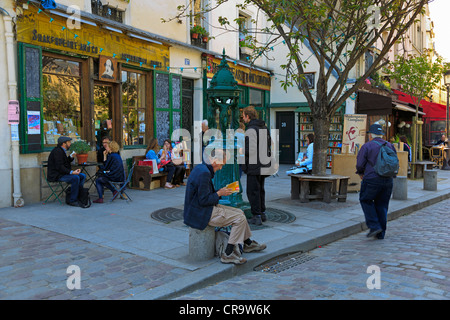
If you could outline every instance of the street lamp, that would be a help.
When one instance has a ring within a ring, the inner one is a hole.
[[[444,83],[447,89],[447,98],[446,117],[446,123],[445,132],[447,139],[448,137],[450,132],[449,131],[449,104],[450,92],[450,70],[449,70],[445,72],[444,77]]]

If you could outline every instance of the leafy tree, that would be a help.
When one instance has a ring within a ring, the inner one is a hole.
[[[395,80],[398,84],[402,85],[402,91],[408,94],[416,107],[416,119],[413,131],[414,132],[412,148],[413,148],[412,157],[413,162],[417,160],[418,155],[421,155],[421,148],[417,145],[421,146],[417,123],[418,117],[418,110],[423,99],[431,94],[432,90],[439,86],[443,73],[446,69],[443,64],[442,58],[438,57],[435,61],[431,61],[430,57],[426,53],[418,56],[398,56],[396,60],[389,65],[387,72],[390,78]]]
[[[289,52],[282,67],[287,74],[281,84],[285,88],[296,85],[306,98],[311,110],[315,132],[313,174],[325,174],[330,122],[337,109],[358,89],[371,74],[384,67],[389,62],[384,58],[391,48],[409,28],[421,13],[428,0],[245,0],[236,6],[243,9],[249,6],[255,7],[265,14],[269,23],[267,27],[247,31],[245,35],[246,43],[254,49],[254,58],[263,55],[269,56],[275,46],[281,42],[288,48]],[[347,83],[350,73],[361,60],[367,51],[374,47],[378,49],[372,65],[366,67],[364,74],[351,86]],[[306,47],[310,50],[319,64],[316,91],[311,92],[305,79],[305,68],[308,62],[308,54],[304,55]],[[219,22],[222,27],[232,31],[232,25],[226,17],[220,17]],[[178,6],[179,14],[172,19],[178,19],[184,15],[189,15],[187,6]],[[269,41],[264,43],[258,41],[260,33],[269,34]],[[228,0],[217,0],[213,7],[204,10],[215,10]],[[332,79],[333,73],[338,80]]]

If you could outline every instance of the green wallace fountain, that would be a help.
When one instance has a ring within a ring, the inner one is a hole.
[[[206,90],[207,98],[207,118],[210,128],[210,132],[214,132],[211,142],[205,149],[205,154],[209,154],[214,148],[218,149],[222,148],[227,151],[227,161],[221,170],[217,171],[213,180],[214,186],[217,190],[231,183],[238,181],[239,185],[239,192],[233,194],[220,200],[221,204],[237,207],[243,207],[244,203],[242,199],[242,188],[240,180],[238,157],[239,147],[244,147],[243,142],[244,138],[238,139],[235,135],[236,131],[239,127],[239,108],[238,104],[241,91],[226,60],[225,50],[223,50],[223,57],[219,66],[210,83],[210,87]]]

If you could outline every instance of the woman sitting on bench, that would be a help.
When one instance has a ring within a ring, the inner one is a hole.
[[[301,153],[299,153],[299,157],[295,163],[297,167],[290,168],[292,169],[288,171],[287,170],[286,174],[290,174],[311,173],[312,171],[312,167],[314,148],[314,135],[309,133],[306,137],[307,149],[307,151],[305,155]]]
[[[170,140],[166,139],[164,143],[163,149],[159,150],[158,157],[160,158],[160,162],[157,167],[164,170],[161,172],[168,172],[168,175],[166,185],[163,187],[166,189],[172,189],[180,185],[186,185],[183,181],[186,169],[183,164],[177,164],[173,162],[172,149],[172,145]]]

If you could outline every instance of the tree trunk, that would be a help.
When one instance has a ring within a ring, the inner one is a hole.
[[[329,140],[329,135],[330,119],[323,114],[320,116],[316,116],[313,118],[314,132],[314,150],[313,163],[312,174],[319,175],[326,175],[327,160],[327,156]]]

